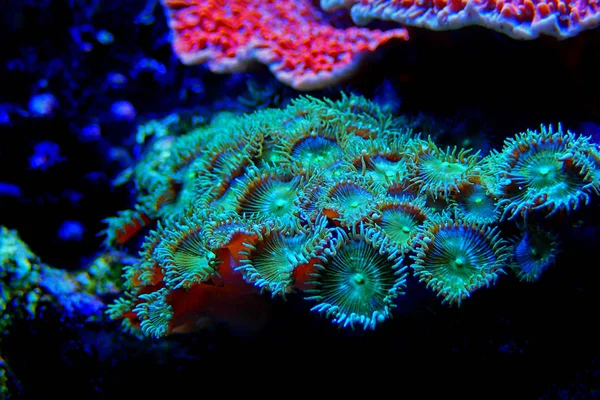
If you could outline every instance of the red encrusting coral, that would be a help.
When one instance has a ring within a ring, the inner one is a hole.
[[[449,30],[471,25],[479,25],[502,32],[515,39],[535,39],[541,34],[553,36],[562,39],[575,36],[583,30],[595,28],[600,24],[600,2],[596,0],[437,0],[420,1],[410,0],[347,0],[341,2],[337,0],[320,0],[323,10],[330,11],[342,8],[350,8],[350,13],[355,23],[362,25],[369,23],[372,19],[389,20],[411,26],[416,26],[436,30]]]
[[[182,62],[188,65],[206,63],[211,71],[221,73],[245,71],[251,63],[258,61],[268,66],[279,80],[300,90],[319,89],[338,82],[351,75],[358,66],[362,57],[393,38],[408,40],[408,35],[404,27],[385,31],[354,27],[343,29],[332,26],[324,15],[307,0],[284,1],[278,0],[162,0],[174,36],[173,47]]]

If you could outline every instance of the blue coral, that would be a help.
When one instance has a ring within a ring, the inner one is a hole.
[[[513,262],[511,266],[521,281],[533,282],[538,280],[546,269],[555,263],[560,250],[559,247],[558,235],[550,230],[539,227],[530,225],[523,230],[521,234],[514,239]]]

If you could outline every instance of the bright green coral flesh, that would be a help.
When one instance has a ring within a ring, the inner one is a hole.
[[[214,292],[220,302],[234,301],[266,292],[273,297],[303,296],[313,302],[313,309],[340,327],[371,329],[390,319],[407,282],[406,260],[413,260],[411,272],[448,305],[461,305],[474,292],[494,284],[503,271],[515,271],[522,280],[535,280],[556,256],[555,238],[527,233],[517,241],[505,241],[501,227],[521,226],[531,213],[551,217],[561,211],[568,213],[591,203],[598,191],[598,152],[588,139],[550,126],[520,134],[506,141],[502,151],[493,150],[482,160],[477,149],[442,148],[409,129],[404,119],[388,117],[377,105],[361,97],[343,95],[339,101],[301,96],[284,109],[266,109],[240,116],[225,114],[148,149],[132,174],[140,198],[134,209],[108,220],[107,245],[123,244],[150,226],[138,262],[125,270],[127,295],[108,309],[110,317],[123,320],[127,329],[156,337],[168,335],[180,324],[187,326],[186,316],[207,312],[195,297]],[[181,311],[173,304],[175,296],[178,304],[199,309]],[[209,296],[210,312],[218,309]]]

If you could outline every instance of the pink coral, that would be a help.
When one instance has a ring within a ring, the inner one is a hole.
[[[307,0],[163,0],[174,39],[173,45],[175,52],[184,64],[195,64],[206,63],[211,71],[221,73],[245,71],[249,65],[256,61],[267,65],[279,80],[300,90],[319,89],[338,82],[351,75],[357,68],[362,58],[392,38],[408,40],[407,30],[399,28],[384,32],[365,28],[352,27],[345,29],[336,28],[329,24],[325,16]]]

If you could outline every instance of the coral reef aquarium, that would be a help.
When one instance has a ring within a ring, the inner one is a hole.
[[[417,399],[442,398],[576,400],[600,399],[599,282],[600,210],[600,6],[599,0],[4,0],[0,6],[2,45],[0,66],[0,400],[194,398],[237,389],[249,397],[277,391],[278,395],[324,393],[320,388]]]

